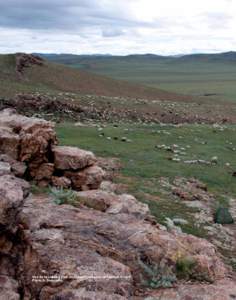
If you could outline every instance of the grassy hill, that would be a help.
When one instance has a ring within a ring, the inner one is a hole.
[[[70,55],[66,54],[58,55],[53,54],[45,56],[50,60],[72,66],[79,69],[88,70],[91,72],[108,76],[112,78],[125,80],[131,82],[144,84],[149,86],[183,94],[190,94],[194,96],[198,95],[207,97],[213,100],[236,101],[236,52],[229,52],[218,54],[196,54],[177,57],[168,57],[149,54],[145,55],[112,56],[80,55]]]
[[[24,69],[21,77],[16,71],[16,55],[0,55],[0,96],[11,96],[19,92],[71,92],[80,94],[84,94],[110,96],[116,96],[151,99],[178,100],[188,100],[190,97],[181,96],[174,93],[168,92],[158,89],[144,86],[140,84],[134,84],[90,73],[86,71],[73,68],[44,60],[43,65],[32,65]]]

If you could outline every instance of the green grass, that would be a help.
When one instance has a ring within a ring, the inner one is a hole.
[[[112,77],[112,78],[126,80],[132,82],[138,82],[153,87],[157,87],[166,90],[183,94],[200,95],[211,93],[216,95],[205,98],[215,100],[221,100],[236,101],[236,63],[223,62],[193,61],[154,60],[142,60],[138,59],[128,61],[124,59],[99,59],[94,63],[87,64],[83,65],[74,63],[73,66],[80,68],[87,69],[92,72]]]
[[[77,127],[69,123],[58,125],[57,130],[59,139],[62,144],[71,145],[94,151],[96,155],[107,157],[118,157],[121,161],[123,165],[122,174],[117,180],[128,185],[128,191],[132,193],[141,201],[148,203],[152,212],[157,218],[163,224],[165,217],[183,217],[191,222],[194,209],[186,208],[184,204],[169,198],[168,193],[163,193],[163,188],[159,185],[159,177],[168,177],[171,181],[177,176],[190,177],[194,177],[206,183],[210,192],[214,193],[216,198],[220,203],[227,202],[228,197],[236,195],[236,190],[235,177],[232,177],[232,171],[236,169],[235,151],[230,149],[236,146],[236,126],[226,126],[223,131],[206,125],[185,125],[180,127],[168,126],[163,127],[159,125],[140,125],[132,124],[115,127],[111,124],[106,126],[103,130],[105,137],[99,137],[100,131],[95,127]],[[185,150],[187,156],[182,156],[182,160],[195,159],[201,159],[210,160],[212,156],[218,156],[219,160],[218,165],[189,165],[182,162],[174,162],[167,159],[174,154],[162,149],[156,149],[155,145],[165,144],[168,145],[177,144],[181,147],[191,146]],[[202,236],[204,233],[201,228],[195,228],[190,225],[183,226],[187,232]],[[124,136],[133,142],[123,142],[119,139]],[[230,168],[225,165],[227,163],[232,163]],[[115,136],[119,140],[113,140]],[[111,140],[106,138],[111,136]]]

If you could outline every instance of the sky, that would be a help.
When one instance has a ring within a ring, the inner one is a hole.
[[[170,55],[192,53],[216,53],[236,50],[236,0],[0,0],[0,53],[26,52],[92,54],[104,54],[123,55],[135,53],[152,53],[164,55]]]

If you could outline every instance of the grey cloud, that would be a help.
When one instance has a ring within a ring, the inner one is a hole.
[[[102,32],[103,37],[115,37],[124,35],[126,33],[122,30],[120,29],[116,29],[110,28],[112,29],[104,29]]]
[[[0,0],[0,26],[2,27],[11,28],[51,30],[60,29],[72,31],[77,30],[82,30],[88,27],[97,27],[101,28],[109,26],[115,27],[117,31],[125,27],[136,26],[143,23],[130,19],[128,10],[123,12],[123,7],[108,5],[104,1],[88,0],[53,0],[49,1],[44,0],[38,1],[40,0],[31,1],[33,0],[12,0],[4,1]]]

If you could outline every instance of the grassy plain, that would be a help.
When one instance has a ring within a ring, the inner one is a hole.
[[[179,60],[175,61],[166,59],[162,60],[154,59],[139,60],[139,59],[128,60],[122,59],[97,59],[96,62],[80,64],[74,64],[73,67],[83,68],[95,73],[113,77],[111,78],[126,80],[132,82],[136,82],[166,90],[183,94],[196,95],[215,94],[206,98],[216,100],[221,100],[236,101],[236,62],[229,63],[231,62],[185,61]]]
[[[107,124],[102,130],[95,126],[77,127],[69,123],[65,123],[57,126],[58,137],[62,144],[75,146],[94,151],[97,155],[105,157],[117,157],[121,160],[123,167],[120,175],[117,179],[118,182],[126,185],[128,191],[132,193],[141,201],[148,203],[152,212],[156,217],[159,223],[163,223],[166,217],[182,217],[190,221],[190,225],[184,226],[185,231],[191,233],[202,236],[205,235],[203,231],[191,224],[193,209],[188,208],[180,201],[173,198],[160,184],[160,178],[167,177],[171,183],[176,176],[182,176],[187,178],[194,177],[206,183],[210,191],[215,195],[216,201],[215,205],[217,206],[218,202],[224,202],[226,205],[229,198],[236,194],[236,179],[232,175],[232,171],[236,169],[236,161],[235,157],[236,151],[236,126],[226,126],[222,129],[207,125],[162,126],[158,125],[123,124],[116,127],[111,124]],[[154,146],[161,145],[171,146],[175,144],[184,149],[185,155],[179,155],[181,162],[175,162],[169,159],[174,154],[163,149],[159,149]],[[195,164],[191,165],[183,163],[185,160],[198,159],[209,160],[214,156],[218,156],[218,164],[214,165],[209,165]],[[131,142],[122,142],[121,137],[125,137]],[[230,168],[225,164],[230,163]],[[105,136],[100,136],[102,132]]]

